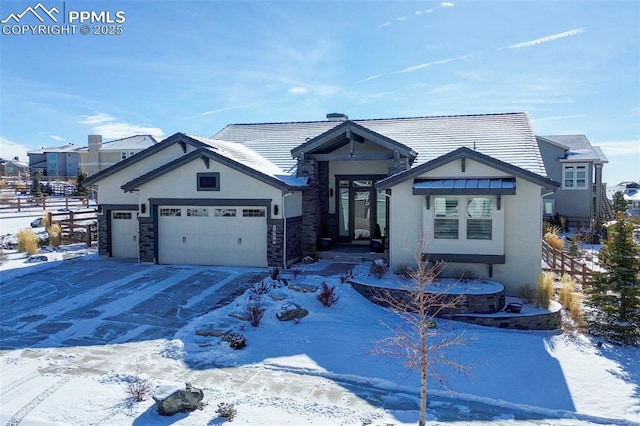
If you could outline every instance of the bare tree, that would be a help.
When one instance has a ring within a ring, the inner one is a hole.
[[[410,282],[402,291],[384,290],[379,291],[376,297],[377,303],[393,310],[402,320],[398,326],[394,327],[384,324],[392,331],[392,335],[378,341],[373,351],[374,354],[388,356],[403,360],[405,367],[412,371],[418,371],[421,379],[419,425],[424,426],[426,422],[427,392],[428,377],[432,377],[444,384],[446,379],[440,370],[441,367],[449,367],[455,371],[464,373],[470,368],[459,363],[446,352],[447,348],[466,343],[463,334],[451,335],[438,329],[435,317],[454,311],[462,299],[462,295],[453,295],[444,289],[433,285],[444,264],[440,262],[431,263],[428,259],[423,259],[424,237],[419,242],[415,251],[416,267],[408,272]]]

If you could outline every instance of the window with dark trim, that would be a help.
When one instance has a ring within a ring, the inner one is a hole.
[[[437,239],[458,239],[458,198],[453,198],[437,197],[434,201],[435,212],[434,229],[434,237]]]
[[[484,197],[467,198],[467,239],[492,240],[492,200]]]
[[[251,209],[243,209],[243,217],[265,217],[266,215],[266,209],[264,208],[253,208]]]
[[[116,219],[121,219],[128,220],[132,219],[132,213],[130,212],[113,212],[112,218],[118,220]]]
[[[211,172],[209,173],[197,173],[197,191],[220,191],[220,172]]]

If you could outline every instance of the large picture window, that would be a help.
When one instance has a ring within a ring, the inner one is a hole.
[[[587,189],[587,169],[586,165],[563,165],[563,189]]]
[[[491,216],[492,212],[492,199],[481,197],[467,198],[467,239],[471,239],[490,240],[492,237],[492,220]]]
[[[458,198],[450,198],[438,197],[434,199],[435,216],[434,225],[434,238],[439,239],[458,239],[459,227],[458,202]]]

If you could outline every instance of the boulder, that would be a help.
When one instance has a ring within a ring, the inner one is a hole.
[[[177,413],[188,411],[193,411],[201,407],[201,402],[205,396],[202,390],[194,387],[190,383],[186,383],[185,390],[175,385],[167,385],[159,386],[155,392],[153,398],[157,405],[159,414],[166,416],[171,416]]]
[[[295,304],[291,303],[287,303],[281,308],[281,312],[275,316],[281,321],[285,321],[298,320],[308,315],[309,311]]]
[[[306,256],[302,258],[301,263],[304,264],[312,264],[316,263],[316,260],[313,258],[309,256]]]

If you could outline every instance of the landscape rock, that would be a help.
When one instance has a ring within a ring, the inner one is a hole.
[[[44,255],[32,255],[28,257],[25,262],[28,263],[48,262],[48,257]]]
[[[309,256],[306,256],[302,258],[301,261],[302,264],[311,264],[316,263],[316,260]]]
[[[291,303],[286,303],[282,308],[280,313],[275,316],[281,321],[285,321],[298,320],[308,315],[309,311],[295,304]]]
[[[188,411],[193,411],[201,407],[201,402],[204,397],[203,389],[193,387],[190,383],[186,383],[184,390],[175,385],[165,385],[158,387],[153,397],[157,405],[159,414],[166,416],[171,416],[177,413]]]

